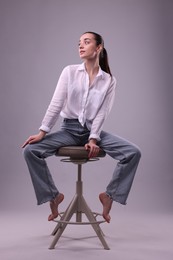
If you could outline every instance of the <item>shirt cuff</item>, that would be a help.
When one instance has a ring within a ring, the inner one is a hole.
[[[41,130],[48,133],[48,131],[49,133],[51,129],[49,127],[42,125],[40,125],[42,126],[38,129]]]
[[[98,140],[96,141],[100,141],[101,140],[99,136],[100,135],[94,134],[90,134],[89,139],[93,139],[91,138]]]

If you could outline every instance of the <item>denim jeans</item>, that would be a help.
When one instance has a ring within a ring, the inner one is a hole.
[[[81,146],[85,145],[88,141],[89,136],[90,132],[85,125],[84,127],[75,119],[64,119],[60,130],[54,133],[48,134],[38,143],[30,144],[25,147],[23,152],[31,177],[37,200],[38,205],[51,200],[54,199],[59,192],[55,185],[45,159],[50,156],[55,155],[56,152],[60,147],[65,146],[77,145]],[[115,169],[113,173],[112,178],[109,183],[105,191],[113,200],[120,203],[125,205],[132,185],[135,174],[141,155],[139,148],[137,146],[118,136],[102,131],[100,137],[101,139],[98,144],[106,153],[119,162],[115,162]]]

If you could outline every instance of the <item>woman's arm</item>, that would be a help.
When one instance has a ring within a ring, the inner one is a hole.
[[[64,105],[66,101],[67,95],[68,76],[68,67],[66,67],[62,72],[59,79],[54,93],[51,101],[49,105],[45,115],[43,119],[42,124],[40,128],[40,130],[42,130],[48,133],[55,124]]]
[[[115,96],[116,80],[113,76],[112,81],[101,106],[92,123],[90,134],[89,140],[90,139],[92,138],[97,139],[98,142],[100,139],[100,133],[102,129],[103,125],[105,121],[105,120],[110,112],[114,101]]]
[[[22,146],[23,149],[27,144],[30,144],[38,142],[43,139],[45,135],[49,132],[54,125],[59,116],[60,113],[66,99],[67,93],[67,66],[62,72],[59,79],[53,96],[45,115],[43,119],[41,127],[38,129],[40,130],[38,134],[30,136],[24,143]]]

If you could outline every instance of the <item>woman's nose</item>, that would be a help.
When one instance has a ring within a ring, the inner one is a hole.
[[[79,46],[79,49],[83,49],[83,45],[81,43]]]

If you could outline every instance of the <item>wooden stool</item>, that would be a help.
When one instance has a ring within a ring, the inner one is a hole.
[[[60,213],[60,220],[53,220],[58,223],[52,233],[54,236],[54,238],[49,248],[49,249],[53,249],[61,236],[67,225],[68,224],[72,224],[85,225],[90,224],[93,228],[101,242],[105,250],[110,248],[105,240],[102,230],[99,225],[106,221],[104,220],[97,221],[97,216],[100,216],[101,214],[91,211],[85,200],[83,196],[82,169],[82,164],[94,161],[99,160],[100,157],[104,157],[106,155],[104,151],[100,150],[97,158],[88,159],[88,151],[82,146],[69,146],[60,148],[55,155],[58,156],[68,157],[61,160],[61,161],[66,162],[71,162],[77,165],[78,169],[77,173],[76,192],[71,202],[65,211],[65,212]],[[82,221],[82,214],[85,214],[89,222]],[[76,221],[72,222],[70,220],[74,213],[76,216]]]

